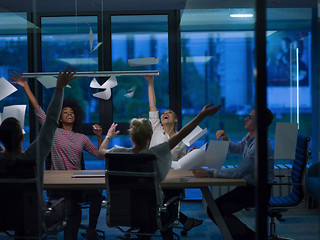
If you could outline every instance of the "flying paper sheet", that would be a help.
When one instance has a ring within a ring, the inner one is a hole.
[[[24,128],[24,123],[25,115],[26,105],[10,105],[12,106],[7,106],[3,108],[3,113],[1,113],[1,122],[7,118],[12,117],[13,117],[19,120],[21,124],[22,129],[25,129]],[[26,132],[23,130],[23,134],[24,133]]]
[[[94,93],[93,96],[101,99],[108,100],[110,99],[111,95],[111,90],[112,89],[108,88],[104,91],[101,91],[97,93]]]
[[[103,42],[98,42],[98,43],[93,49],[93,32],[91,27],[90,26],[89,34],[90,48],[90,53],[96,50],[102,43]]]
[[[130,88],[126,94],[124,96],[128,98],[132,98],[135,92],[136,88],[137,87],[133,87],[131,88]]]
[[[111,76],[106,82],[101,85],[97,82],[96,78],[93,78],[93,79],[90,84],[90,87],[93,88],[103,89],[112,88],[116,86],[117,86],[117,80],[115,76]]]
[[[199,149],[196,149],[187,154],[183,157],[177,161],[172,161],[171,167],[177,170],[189,170],[198,167],[206,166],[211,168],[220,169],[225,161],[227,154],[229,145],[229,141],[219,141],[211,140],[206,151],[205,146],[206,144]]]
[[[43,77],[38,77],[37,79],[44,87],[48,89],[48,88],[52,88],[56,87],[57,78],[52,76],[41,76]],[[65,87],[71,88],[70,84]]]
[[[203,129],[201,127],[197,126],[189,135],[185,137],[182,141],[186,146],[190,146],[201,137],[207,132],[207,128]]]
[[[211,140],[209,144],[208,148],[206,152],[205,161],[205,166],[216,169],[220,169],[224,163],[225,162],[229,147],[229,141],[221,141]]]
[[[117,86],[117,80],[115,76],[111,76],[104,84],[100,85],[95,78],[91,81],[90,86],[92,88],[105,89],[105,91],[97,92],[99,93],[94,93],[93,96],[99,98],[106,100],[110,99],[111,95],[111,88]]]
[[[89,36],[90,48],[88,53],[82,55],[80,56],[84,56],[90,54],[100,47],[101,46],[103,42],[98,42],[96,46],[93,49],[93,32],[91,27],[90,26],[89,32]]]
[[[172,161],[172,163],[171,167],[175,169],[176,170],[188,170],[198,167],[204,166],[205,162],[205,153],[206,153],[204,149],[194,149],[194,150],[187,154],[183,157],[177,161]]]
[[[132,59],[128,59],[128,62],[129,66],[134,67],[139,66],[154,65],[159,63],[159,58],[149,57],[151,58],[142,58]]]
[[[274,159],[295,159],[296,143],[297,143],[298,123],[278,122],[276,124],[275,140],[274,155]]]
[[[16,88],[8,81],[3,77],[1,77],[0,80],[0,100],[1,100],[10,95],[16,91],[17,91],[17,88]]]

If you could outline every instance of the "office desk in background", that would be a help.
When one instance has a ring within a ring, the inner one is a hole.
[[[195,178],[192,173],[192,171],[175,170],[171,169],[168,174],[165,180],[161,184],[162,188],[200,188],[207,203],[216,220],[217,224],[222,235],[224,239],[231,240],[232,238],[228,229],[222,217],[218,208],[210,191],[210,186],[244,186],[247,184],[245,180],[241,179],[206,178]],[[44,172],[44,189],[48,190],[49,189],[68,189],[72,190],[77,189],[106,189],[105,181],[105,177],[72,178],[72,175],[80,170],[70,170],[56,171],[50,170]],[[95,170],[103,173],[105,170]]]

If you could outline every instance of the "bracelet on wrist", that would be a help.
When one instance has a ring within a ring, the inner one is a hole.
[[[106,135],[105,139],[107,139],[111,140],[111,137],[107,135]]]

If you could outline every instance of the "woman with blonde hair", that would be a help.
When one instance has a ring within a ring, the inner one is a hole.
[[[141,119],[137,119],[135,118],[131,120],[129,132],[133,147],[127,148],[116,146],[111,149],[107,150],[110,140],[114,137],[118,135],[120,131],[116,130],[117,124],[113,123],[109,129],[106,136],[99,149],[99,154],[104,154],[107,152],[120,152],[143,153],[147,153],[156,155],[157,162],[159,181],[164,180],[171,167],[172,160],[171,151],[174,147],[196,127],[205,117],[213,115],[219,110],[221,106],[212,107],[214,106],[211,104],[205,106],[200,113],[177,133],[171,137],[169,140],[148,149],[152,136],[153,132],[152,127],[148,119],[143,118]],[[168,240],[173,240],[173,233],[171,228],[167,231],[161,233],[163,239]]]
[[[176,125],[178,122],[175,112],[169,109],[165,110],[159,117],[159,112],[156,106],[156,97],[154,87],[154,76],[145,76],[145,78],[148,83],[148,89],[149,111],[149,119],[152,125],[153,133],[149,148],[167,141],[174,135],[177,133],[176,129]],[[183,226],[183,229],[181,233],[184,237],[188,231],[202,224],[203,220],[192,218],[185,215],[184,213],[180,212],[179,215],[179,220]],[[186,155],[186,145],[181,141],[171,150],[172,160],[177,161],[181,158]],[[174,189],[165,189],[165,195],[169,197],[183,195],[185,190]]]

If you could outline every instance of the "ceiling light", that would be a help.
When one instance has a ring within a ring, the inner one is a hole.
[[[253,17],[253,14],[230,14],[230,17],[237,18],[249,18]]]

